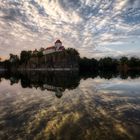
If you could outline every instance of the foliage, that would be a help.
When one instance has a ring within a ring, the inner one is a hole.
[[[80,66],[80,70],[83,71],[88,71],[103,70],[118,70],[118,69],[121,65],[121,69],[124,70],[127,66],[127,69],[140,69],[140,60],[139,58],[131,57],[130,59],[124,56],[119,59],[115,59],[110,57],[100,58],[99,60],[93,59],[95,58],[90,59],[85,57],[84,58],[80,58],[79,64]]]
[[[43,52],[41,51],[40,50],[37,54],[38,57],[42,57],[43,56]]]
[[[10,54],[10,58],[9,59],[12,65],[13,64],[18,64],[19,63],[19,59],[18,55]]]
[[[93,58],[91,59],[84,57],[85,58],[80,58],[79,64],[80,68],[80,70],[85,71],[91,71],[97,69],[98,69],[98,61],[97,60]]]
[[[131,58],[130,59],[128,63],[128,66],[131,67],[140,67],[140,59],[133,57]]]
[[[31,51],[21,51],[20,56],[20,64],[27,63],[27,62],[31,57],[31,53],[32,55]]]
[[[128,58],[124,56],[120,58],[120,64],[125,65],[123,64],[128,64]]]
[[[79,56],[79,52],[75,49],[73,48],[69,48],[65,50],[67,53],[73,56]]]
[[[111,70],[116,69],[118,62],[118,60],[108,57],[104,57],[106,58],[101,58],[98,63],[99,63],[99,68],[102,69],[107,69]]]
[[[78,61],[79,65],[80,71],[90,71],[101,70],[99,71],[106,70],[116,70],[120,69],[122,70],[127,69],[125,70],[134,69],[140,69],[140,59],[135,57],[127,58],[129,57],[124,56],[119,59],[117,59],[109,57],[101,58],[98,60],[94,58],[88,58],[84,57],[82,58],[77,50],[73,48],[68,48],[63,51],[58,53],[59,52],[53,52],[55,53],[48,54],[46,58],[47,58],[49,65],[53,65],[53,61],[59,60],[61,63],[61,58],[64,63],[70,63],[68,64],[71,65],[71,64]],[[20,56],[20,57],[16,55],[12,54],[10,54],[10,56],[9,60],[4,61],[0,63],[0,65],[9,68],[12,66],[16,66],[24,64],[28,64],[26,63],[32,58],[36,57],[35,61],[36,60],[38,60],[39,64],[44,64],[42,60],[43,56],[43,52],[44,48],[41,48],[38,52],[38,50],[33,51],[29,50],[27,51],[25,50],[21,51]],[[65,58],[67,58],[68,61],[67,62]],[[0,60],[1,62],[1,57]],[[68,62],[73,62],[71,63]],[[42,61],[39,61],[40,60]]]

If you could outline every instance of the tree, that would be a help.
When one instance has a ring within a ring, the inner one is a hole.
[[[118,64],[118,61],[115,59],[108,57],[104,57],[106,58],[101,58],[99,61],[99,68],[101,69],[105,69],[103,70],[107,69],[111,70],[115,70]]]
[[[128,62],[129,67],[140,67],[140,60],[137,58],[133,57],[129,60],[129,64]]]
[[[72,55],[73,56],[79,56],[79,52],[75,49],[73,48],[69,48],[65,50],[67,53]]]
[[[43,56],[43,52],[41,51],[40,50],[37,54],[38,57],[42,57]]]
[[[120,58],[120,64],[124,65],[125,63],[127,66],[128,62],[128,58],[124,56]]]
[[[9,60],[11,64],[17,65],[19,63],[19,59],[18,55],[10,54],[10,56]]]
[[[21,64],[26,63],[27,63],[27,62],[31,57],[31,51],[22,51],[20,54],[20,62]]]
[[[98,61],[97,60],[93,58],[91,59],[84,57],[85,58],[80,58],[79,64],[80,66],[80,70],[83,71],[90,71],[97,70],[98,66]]]

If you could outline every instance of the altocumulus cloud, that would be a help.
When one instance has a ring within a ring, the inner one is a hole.
[[[82,56],[93,57],[113,56],[117,57],[122,55],[126,55],[131,56],[140,54],[140,45],[139,41],[140,37],[140,0],[0,0],[0,55],[4,58],[8,57],[9,53],[18,53],[24,49],[31,49],[50,46],[57,38],[61,39],[66,47],[73,47],[79,50]]]

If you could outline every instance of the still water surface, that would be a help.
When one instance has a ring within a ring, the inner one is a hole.
[[[97,75],[95,76],[82,77],[77,73],[45,73],[29,72],[31,73],[17,74],[6,74],[1,73],[0,92],[0,140],[139,140],[140,136],[140,77],[131,78],[130,75],[123,79],[119,75],[106,78]]]

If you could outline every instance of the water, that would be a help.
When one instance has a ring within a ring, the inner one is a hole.
[[[27,72],[23,73],[13,73],[15,74],[3,73],[0,74],[1,79],[0,86],[0,140],[139,140],[140,134],[140,79],[138,75],[131,74],[124,76],[110,73],[103,74],[81,75],[77,73],[69,72],[65,73],[59,72]]]

